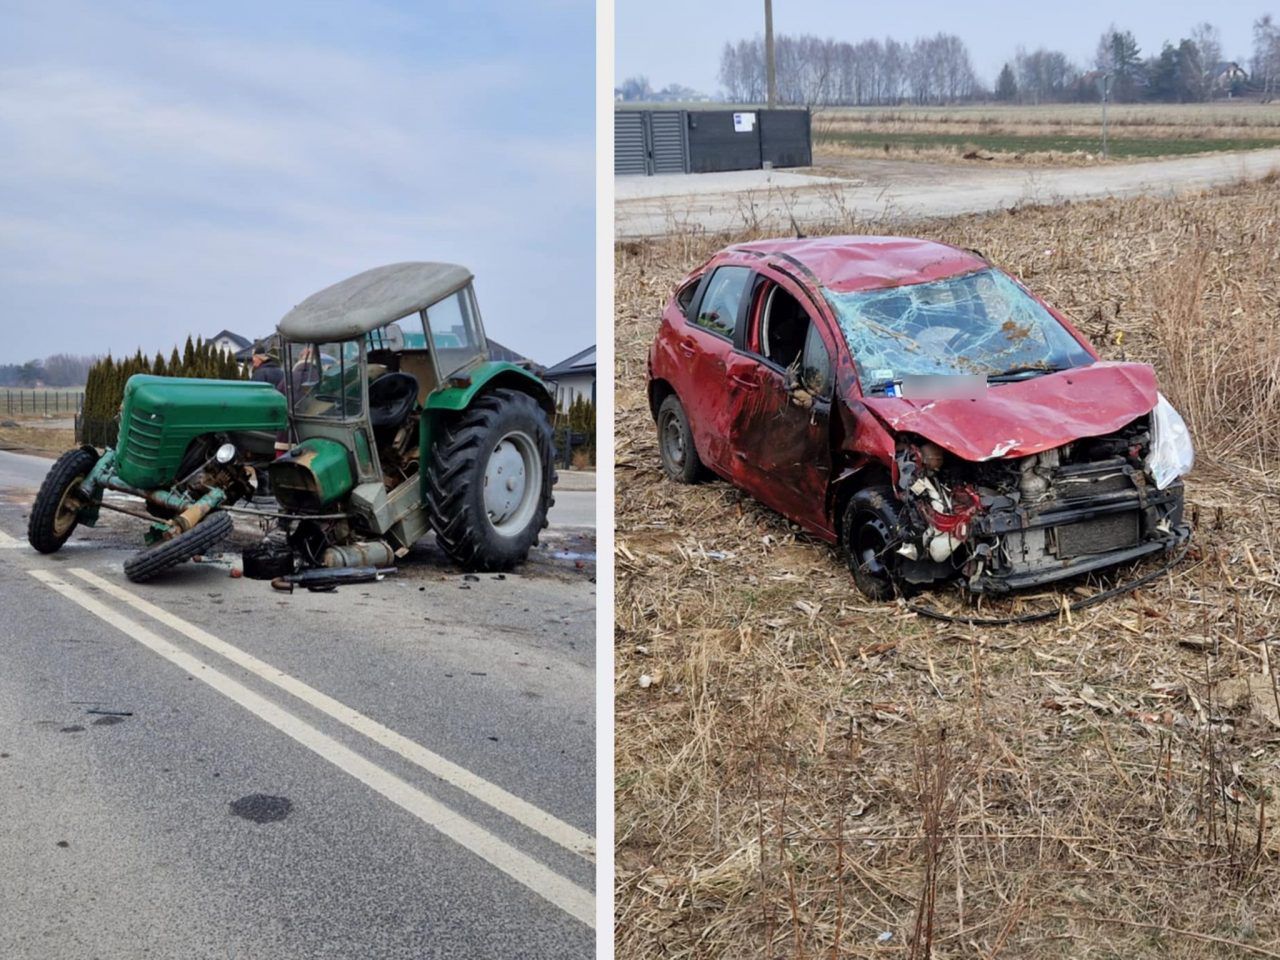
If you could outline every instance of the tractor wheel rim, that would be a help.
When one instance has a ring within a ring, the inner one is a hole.
[[[669,461],[676,467],[682,466],[684,461],[684,440],[680,425],[674,416],[668,415],[664,423],[662,437],[663,447]]]
[[[83,475],[77,477],[65,487],[62,493],[56,510],[53,524],[55,535],[61,536],[67,533],[75,526],[81,505],[78,489],[84,479]]]
[[[512,431],[501,438],[491,452],[485,469],[484,488],[485,509],[489,522],[498,533],[505,536],[515,535],[526,527],[536,512],[541,494],[543,465],[533,438],[521,431]]]

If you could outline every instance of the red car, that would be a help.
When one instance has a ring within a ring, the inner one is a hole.
[[[1185,423],[1157,391],[1155,372],[1145,363],[1105,362],[1065,317],[977,253],[915,238],[847,237],[750,242],[722,250],[680,283],[666,308],[649,356],[649,397],[665,471],[673,480],[692,483],[709,472],[721,476],[815,535],[842,548],[858,587],[872,599],[886,599],[908,587],[959,578],[974,592],[998,593],[1068,577],[1175,548],[1190,536],[1183,519],[1183,476],[1193,464]]]

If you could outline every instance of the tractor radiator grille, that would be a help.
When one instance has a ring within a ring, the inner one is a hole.
[[[140,460],[154,460],[159,454],[163,438],[163,416],[142,416],[136,413],[130,417],[129,438],[130,456]]]

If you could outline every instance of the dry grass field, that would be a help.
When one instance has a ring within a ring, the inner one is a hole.
[[[1036,106],[996,105],[932,107],[823,108],[814,111],[814,136],[817,155],[878,156],[905,156],[933,159],[975,159],[1036,164],[1076,164],[1100,162],[1100,104],[1052,104]],[[1262,103],[1240,100],[1207,104],[1113,104],[1108,107],[1109,151],[1112,160],[1139,159],[1214,151],[1248,149],[1280,145],[1280,102]]]
[[[0,450],[55,457],[75,446],[74,428],[65,425],[70,418],[69,414],[53,420],[28,415],[8,417],[0,413]],[[15,426],[4,426],[8,422]]]
[[[617,956],[629,958],[760,957],[1280,957],[1280,698],[1272,665],[1280,655],[1280,321],[1280,186],[1273,180],[1187,198],[1110,200],[913,224],[908,232],[979,249],[1065,310],[1108,357],[1149,360],[1198,441],[1198,465],[1187,484],[1194,548],[1181,566],[1140,591],[1034,627],[975,628],[924,621],[901,607],[863,602],[836,554],[722,482],[680,487],[663,478],[645,397],[645,356],[660,310],[676,279],[731,237],[703,237],[620,244],[617,249],[617,524],[616,651]],[[1051,607],[1116,580],[1105,578],[983,606],[986,615]],[[956,595],[938,590],[924,599],[957,612],[966,609]],[[843,223],[826,232],[903,232],[875,224]]]

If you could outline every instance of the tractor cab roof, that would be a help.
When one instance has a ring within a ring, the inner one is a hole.
[[[356,339],[387,324],[428,307],[466,286],[473,277],[467,268],[455,264],[427,262],[404,262],[373,268],[330,286],[310,296],[283,317],[276,328],[284,338],[291,341],[323,342]]]

